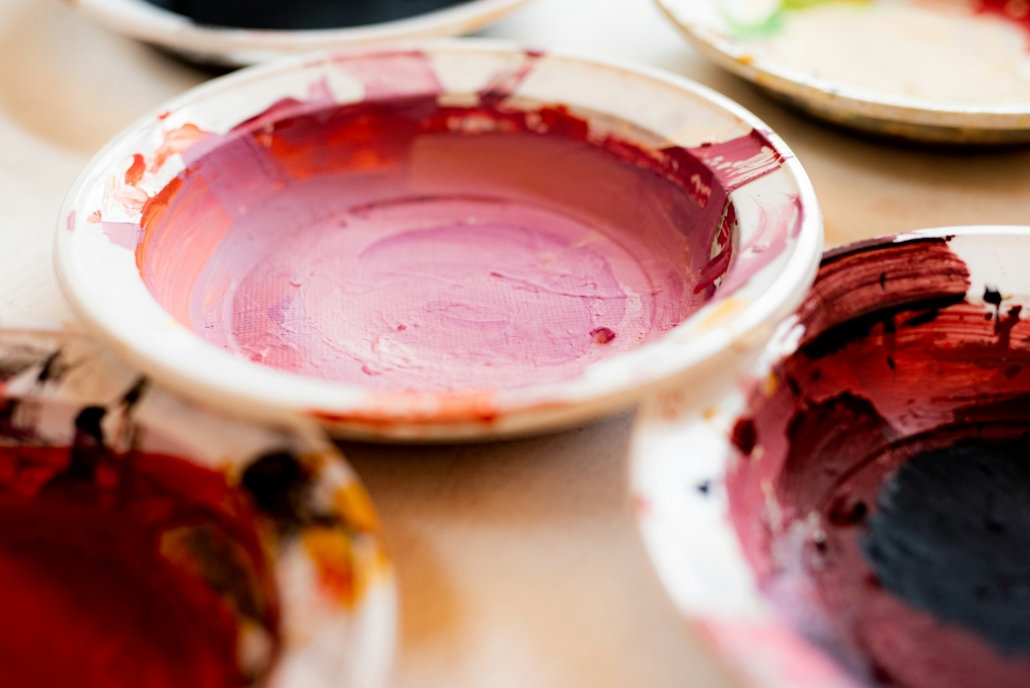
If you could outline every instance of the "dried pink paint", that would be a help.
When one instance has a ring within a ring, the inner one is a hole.
[[[557,107],[526,113],[504,107],[502,90],[514,88],[534,64],[494,79],[479,108],[446,108],[436,102],[442,89],[423,55],[403,52],[369,57],[339,56],[333,62],[365,84],[367,101],[345,106],[328,104],[318,88],[311,92],[318,102],[282,101],[222,138],[185,127],[174,133],[187,168],[170,192],[149,200],[136,257],[149,288],[170,313],[209,341],[254,361],[300,374],[391,390],[504,389],[577,377],[591,363],[634,348],[679,324],[713,294],[712,285],[730,265],[727,191],[777,168],[782,160],[760,134],[702,149],[644,150],[624,141],[592,139],[586,122]],[[128,243],[130,236],[117,233],[111,240]]]

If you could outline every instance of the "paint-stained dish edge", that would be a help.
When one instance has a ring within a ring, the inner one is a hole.
[[[90,337],[69,330],[1,328],[0,356],[5,362],[0,394],[14,412],[7,422],[39,444],[63,447],[73,442],[80,411],[101,411],[97,440],[104,451],[118,457],[135,451],[171,456],[225,475],[230,486],[239,491],[247,469],[266,456],[290,456],[304,468],[306,485],[294,506],[305,515],[286,524],[273,517],[271,527],[282,534],[266,541],[280,598],[281,651],[265,680],[270,688],[293,688],[300,685],[333,688],[380,688],[388,681],[396,642],[397,594],[395,578],[369,495],[349,464],[315,424],[302,422],[266,427],[205,409],[153,384],[146,376],[126,367]]]
[[[696,626],[724,661],[750,688],[859,688],[862,684],[822,651],[803,637],[773,606],[760,590],[728,512],[729,506],[723,480],[733,452],[733,432],[753,390],[763,389],[773,365],[796,350],[805,332],[795,316],[785,319],[753,368],[739,377],[733,390],[719,398],[701,398],[685,388],[654,396],[641,406],[633,431],[630,454],[630,481],[636,520],[646,549],[662,585],[685,620]],[[974,299],[984,292],[982,265],[996,265],[998,248],[978,237],[1028,239],[1030,226],[964,226],[927,229],[860,241],[831,249],[824,254],[824,263],[869,250],[900,243],[959,238],[965,240],[957,254],[974,272],[967,295]]]
[[[94,158],[70,191],[58,226],[56,258],[61,285],[77,313],[121,355],[178,391],[264,419],[276,419],[286,413],[303,413],[316,417],[339,436],[396,441],[454,441],[523,434],[567,426],[631,405],[643,395],[676,378],[704,376],[715,363],[731,370],[740,354],[761,346],[772,332],[773,324],[792,310],[814,278],[822,243],[822,220],[811,184],[791,151],[761,121],[728,99],[688,80],[653,69],[598,58],[558,54],[532,59],[552,70],[545,82],[554,87],[554,70],[572,71],[581,90],[596,98],[615,98],[614,91],[584,82],[583,73],[595,72],[623,84],[646,87],[689,103],[687,114],[719,118],[739,135],[740,127],[760,133],[782,160],[765,180],[790,187],[797,213],[772,230],[778,249],[763,260],[761,244],[749,250],[762,268],[741,280],[740,298],[715,300],[664,338],[606,362],[620,361],[572,381],[496,395],[427,394],[371,395],[359,388],[311,380],[295,381],[296,377],[250,364],[226,386],[226,366],[243,365],[218,350],[218,364],[184,337],[185,330],[161,309],[142,285],[128,251],[123,256],[104,244],[95,257],[118,265],[120,289],[107,290],[88,274],[100,264],[83,256],[84,236],[98,227],[87,222],[100,187],[109,181],[109,170],[132,158],[135,141],[156,136],[180,114],[197,112],[198,101],[266,83],[297,80],[290,72],[327,68],[335,60],[416,47],[452,65],[476,65],[480,59],[517,63],[530,55],[505,42],[467,39],[353,50],[330,55],[289,58],[218,79],[178,98],[126,130]],[[735,192],[761,212],[761,187],[750,181]],[[118,304],[135,294],[141,309],[133,319],[119,312]],[[665,98],[650,97],[649,104],[664,118]],[[496,76],[478,68],[477,89]],[[670,136],[697,137],[699,132],[672,130]],[[199,368],[182,365],[181,360],[206,361]],[[763,227],[761,218],[752,220],[752,235]],[[307,93],[307,81],[294,88]]]
[[[471,32],[497,21],[531,0],[471,0],[462,4],[395,21],[354,27],[297,31],[260,30],[201,26],[187,18],[141,0],[68,0],[95,21],[118,33],[175,52],[192,61],[229,67],[243,67],[287,55],[385,41],[408,40],[459,35]]]
[[[732,39],[689,17],[689,9],[683,0],[654,0],[663,13],[697,51],[724,69],[753,83],[775,98],[812,115],[842,126],[885,136],[929,143],[988,145],[1003,145],[1030,141],[1030,106],[990,106],[949,103],[934,103],[872,91],[809,75],[754,56],[744,43]]]

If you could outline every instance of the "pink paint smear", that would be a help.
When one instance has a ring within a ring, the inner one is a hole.
[[[702,162],[682,149],[648,150],[626,142],[592,136],[587,122],[558,107],[519,112],[489,100],[474,108],[441,107],[431,93],[342,106],[286,101],[223,137],[207,136],[184,153],[188,169],[144,208],[144,232],[136,253],[142,275],[153,294],[172,315],[210,342],[250,360],[302,375],[382,389],[443,391],[508,389],[572,379],[593,363],[640,346],[676,326],[709,299],[730,261],[725,184]]]

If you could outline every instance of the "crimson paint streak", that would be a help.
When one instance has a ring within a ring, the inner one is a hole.
[[[148,288],[171,314],[207,340],[242,357],[280,369],[319,378],[393,390],[505,389],[572,378],[593,362],[633,349],[679,324],[707,300],[731,262],[729,190],[780,165],[778,156],[755,157],[768,147],[759,136],[703,149],[652,149],[592,131],[587,121],[558,106],[520,111],[488,97],[475,107],[441,106],[435,93],[338,106],[284,101],[224,137],[208,136],[183,155],[189,168],[144,208],[144,232],[136,257]]]
[[[134,453],[117,457],[96,446],[90,437],[81,437],[76,447],[0,446],[0,635],[0,685],[9,686],[100,688],[221,688],[250,685],[251,679],[237,663],[238,620],[246,618],[266,629],[276,629],[277,613],[274,591],[249,506],[227,485],[223,476],[175,458]],[[273,630],[266,635],[272,649],[276,643]]]
[[[1021,27],[1030,39],[1030,2],[1026,0],[974,0],[973,4],[975,12],[999,17],[1016,24]]]
[[[927,546],[924,556],[886,560],[883,547],[896,534],[883,530],[907,513],[891,511],[891,521],[878,518],[879,508],[901,493],[880,494],[882,486],[911,458],[941,456],[966,442],[1010,442],[1030,431],[1030,323],[1020,319],[1021,307],[965,302],[969,273],[942,238],[891,244],[867,245],[830,255],[823,263],[816,285],[798,315],[806,330],[800,349],[775,367],[775,380],[754,393],[734,438],[741,452],[727,478],[732,518],[764,591],[803,632],[872,684],[909,688],[1013,688],[1030,685],[1030,657],[979,632],[985,623],[963,625],[961,618],[980,619],[957,570],[946,589],[963,596],[952,601],[915,594],[919,607],[882,586],[867,556],[882,566],[912,566],[939,556],[931,548],[949,540],[906,542],[908,547]],[[985,580],[1005,581],[1005,572],[992,572],[990,557],[965,572]],[[978,527],[962,521],[963,485],[946,486],[957,509],[955,527]],[[921,570],[889,569],[910,587]],[[991,583],[983,592],[984,605],[1007,592]],[[995,488],[988,486],[968,492],[980,496]],[[960,557],[962,552],[946,552],[937,558]],[[914,526],[903,537],[919,537]],[[1013,557],[997,556],[998,567]],[[867,530],[874,518],[878,530]]]

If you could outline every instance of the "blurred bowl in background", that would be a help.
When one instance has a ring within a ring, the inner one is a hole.
[[[291,54],[340,48],[376,42],[452,36],[469,33],[496,21],[525,4],[528,0],[351,0],[333,2],[329,0],[299,0],[293,3],[274,0],[77,0],[74,5],[92,19],[116,32],[180,55],[189,61],[223,67],[240,67]]]

